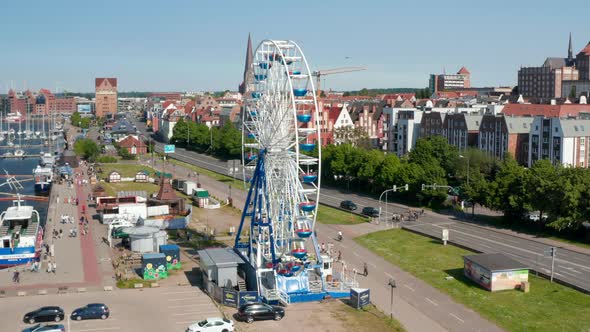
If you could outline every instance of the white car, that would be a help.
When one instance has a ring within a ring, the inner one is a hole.
[[[200,322],[194,323],[187,328],[185,332],[234,332],[234,322],[228,319],[215,317],[216,318],[208,318]]]

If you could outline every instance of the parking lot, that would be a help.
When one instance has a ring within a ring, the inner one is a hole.
[[[23,315],[42,306],[54,305],[62,307],[68,317],[74,309],[90,303],[105,303],[109,308],[111,313],[109,318],[105,320],[94,320],[72,321],[67,318],[62,323],[69,332],[129,331],[184,331],[188,325],[203,318],[221,316],[220,312],[210,298],[195,287],[185,286],[177,286],[162,288],[148,289],[116,290],[112,292],[98,292],[73,294],[15,297],[0,299],[0,318],[3,323],[1,331],[19,331],[31,325],[22,322]]]

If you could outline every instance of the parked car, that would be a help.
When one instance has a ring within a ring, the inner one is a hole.
[[[344,209],[352,211],[357,210],[357,205],[351,201],[349,200],[345,200],[340,203],[340,207]]]
[[[269,319],[280,320],[284,317],[285,313],[284,308],[277,306],[273,306],[263,303],[249,303],[241,306],[238,311],[237,316],[240,319],[247,322],[247,323],[251,323],[255,320],[265,320]]]
[[[194,323],[189,326],[186,330],[186,332],[234,332],[234,325],[233,321],[223,318],[214,317],[216,318],[208,318],[199,322]]]
[[[27,323],[33,324],[37,322],[48,322],[53,321],[58,322],[64,319],[65,316],[64,311],[62,308],[55,306],[45,306],[47,307],[42,307],[34,311],[28,313],[24,315],[23,320],[26,324]]]
[[[373,207],[364,207],[361,213],[364,215],[371,217],[379,217],[380,214],[378,209]]]
[[[64,325],[60,324],[49,324],[45,325],[37,324],[37,325],[27,328],[23,329],[22,332],[65,332],[65,329]]]
[[[112,230],[111,233],[112,238],[121,238],[121,239],[130,237],[128,236],[130,235],[123,230],[126,228],[128,227],[117,227]]]
[[[103,320],[108,318],[110,314],[108,307],[104,304],[100,303],[92,303],[82,307],[74,310],[71,315],[71,320],[94,319],[103,319]]]

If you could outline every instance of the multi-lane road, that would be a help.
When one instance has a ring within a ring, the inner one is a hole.
[[[543,254],[549,248],[551,244],[540,239],[536,240],[508,232],[500,232],[490,227],[484,227],[464,222],[456,218],[432,212],[428,212],[425,216],[421,217],[419,222],[405,223],[403,227],[410,230],[434,237],[440,237],[443,228],[450,229],[450,241],[479,252],[490,253],[502,252],[528,265],[543,274],[550,275],[551,259]],[[590,255],[581,250],[578,252],[558,247],[555,261],[554,278],[582,290],[590,291]],[[341,201],[348,199],[353,201],[359,206],[359,210],[366,206],[380,207],[379,201],[370,196],[344,192],[340,190],[323,186],[321,190],[320,199],[321,203],[329,206],[338,207]],[[224,174],[228,174],[228,163],[206,155],[176,147],[176,152],[172,157],[181,161]],[[384,219],[390,218],[393,213],[399,213],[407,211],[408,207],[398,204],[388,203],[387,207],[388,215]],[[148,138],[150,133],[146,131],[145,123],[136,122],[137,128]],[[157,151],[162,153],[164,144],[154,141]],[[385,211],[385,204],[381,202],[382,211]],[[238,179],[242,176],[238,174]]]

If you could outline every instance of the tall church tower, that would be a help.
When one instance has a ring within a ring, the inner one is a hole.
[[[248,90],[247,83],[253,74],[252,70],[253,54],[251,38],[250,33],[248,37],[246,56],[243,80],[239,87],[239,91],[241,94],[245,94]]]
[[[568,54],[567,59],[566,61],[568,66],[570,66],[574,65],[575,60],[573,56],[572,37],[572,36],[570,31],[569,37]]]

